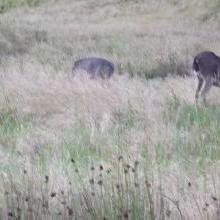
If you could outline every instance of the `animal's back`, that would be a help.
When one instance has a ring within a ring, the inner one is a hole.
[[[107,60],[102,58],[90,57],[91,58],[86,58],[78,60],[74,63],[74,70],[79,69],[80,69],[84,70],[90,74],[95,75],[93,74],[98,74],[102,77],[106,76],[109,78],[113,74],[114,70],[114,64]]]
[[[196,55],[193,62],[193,66],[192,67],[194,71],[199,72],[204,76],[205,76],[216,73],[217,71],[218,66],[220,66],[220,58],[214,53],[210,51],[205,51]]]

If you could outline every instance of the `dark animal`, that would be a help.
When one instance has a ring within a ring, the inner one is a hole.
[[[198,79],[198,85],[195,96],[196,103],[198,102],[199,94],[200,91],[204,83],[204,86],[201,92],[201,96],[203,99],[204,104],[206,104],[206,97],[212,86],[215,86],[220,87],[220,57],[218,56],[214,53],[210,51],[205,51],[196,55],[193,62],[192,68],[195,74],[197,75]]]
[[[92,58],[86,58],[75,61],[74,64],[72,71],[73,75],[77,70],[82,70],[87,72],[93,79],[97,77],[101,77],[103,79],[108,79],[113,75],[114,69],[114,64],[107,60],[102,58],[90,57]]]

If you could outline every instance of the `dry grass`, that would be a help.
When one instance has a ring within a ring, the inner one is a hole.
[[[213,1],[206,7],[207,2],[203,1],[193,10],[198,1],[161,1],[157,4],[153,1],[85,1],[49,1],[35,8],[24,7],[11,10],[1,15],[0,34],[0,154],[0,169],[1,173],[0,190],[0,219],[50,219],[55,218],[72,219],[219,219],[219,161],[220,157],[219,144],[219,135],[220,127],[218,89],[213,89],[209,96],[209,108],[194,106],[194,94],[196,86],[196,80],[190,77],[181,77],[176,75],[184,75],[189,72],[193,56],[198,50],[209,49],[217,52],[220,47],[218,40],[218,12],[211,13],[217,2]],[[103,56],[113,61],[117,67],[116,73],[110,81],[90,80],[84,76],[72,78],[70,74],[71,64],[75,59],[87,55]]]

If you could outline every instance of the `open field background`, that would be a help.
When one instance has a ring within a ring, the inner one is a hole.
[[[220,190],[220,108],[219,90],[214,87],[209,95],[209,107],[195,106],[194,97],[197,81],[189,75],[193,57],[199,51],[208,49],[220,54],[220,3],[216,0],[209,1],[141,0],[132,1],[126,0],[35,0],[2,0],[0,4],[0,163],[0,219],[200,219],[219,219],[220,206],[219,202]],[[70,74],[73,61],[84,56],[102,56],[114,62],[116,66],[116,75],[108,82],[89,80],[84,77],[72,78]]]

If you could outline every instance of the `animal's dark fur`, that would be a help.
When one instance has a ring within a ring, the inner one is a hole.
[[[214,53],[210,51],[205,51],[196,55],[193,62],[192,68],[193,70],[196,74],[198,78],[199,84],[198,82],[198,87],[196,91],[196,95],[195,96],[197,102],[199,94],[199,93],[204,83],[205,83],[204,87],[201,93],[202,98],[203,96],[203,100],[205,103],[206,96],[212,86],[220,86],[220,57],[218,56]]]
[[[73,67],[73,72],[80,70],[86,71],[87,73],[91,75],[91,78],[101,77],[103,79],[108,79],[113,75],[114,71],[114,64],[107,60],[102,58],[90,57],[92,58],[86,58],[75,61]]]

